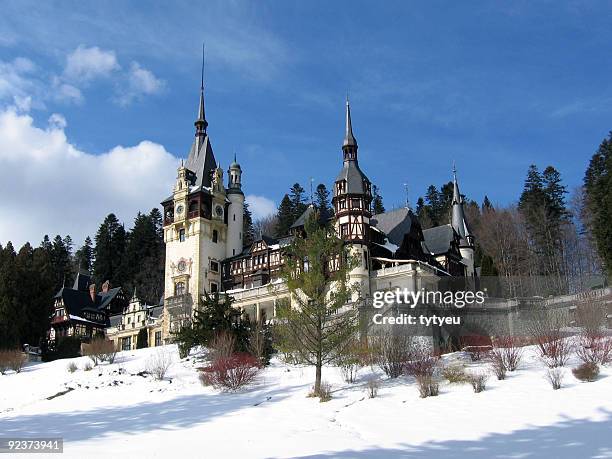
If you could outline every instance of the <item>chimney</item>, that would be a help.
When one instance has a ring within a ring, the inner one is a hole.
[[[89,290],[90,296],[93,302],[95,302],[96,291],[96,287],[95,284],[91,284],[89,287]]]
[[[107,293],[110,288],[110,282],[111,281],[107,280],[103,283],[102,288],[102,293]]]

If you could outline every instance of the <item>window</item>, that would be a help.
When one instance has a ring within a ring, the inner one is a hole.
[[[162,332],[160,331],[156,331],[155,334],[155,346],[161,346],[162,344]]]
[[[218,241],[218,232],[217,230],[213,230],[212,235],[212,241],[213,243],[217,243]]]
[[[341,233],[341,237],[347,237],[349,234],[349,225],[347,224],[341,224],[340,227]]]
[[[236,216],[237,215],[233,214],[233,221],[236,221]]]
[[[367,270],[368,268],[368,254],[365,250],[363,253],[364,262],[364,266]]]
[[[210,284],[210,292],[212,293],[216,293],[218,291],[218,287],[216,283],[212,282]]]
[[[186,293],[185,290],[185,283],[183,282],[177,282],[175,285],[175,296],[178,296],[183,295]]]
[[[128,317],[127,320],[127,324],[130,324],[131,322],[131,317]]]
[[[185,240],[185,231],[184,229],[180,229],[179,232],[179,240],[180,242],[184,242]]]
[[[214,272],[218,272],[219,270],[219,263],[216,261],[211,260],[210,263],[210,270]]]
[[[129,336],[122,338],[121,350],[122,349],[123,351],[127,351],[131,350],[131,337]]]

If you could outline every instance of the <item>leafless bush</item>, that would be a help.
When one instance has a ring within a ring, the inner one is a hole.
[[[358,373],[363,365],[362,346],[357,339],[354,339],[349,342],[339,354],[337,358],[337,363],[340,368],[344,380],[348,383],[353,383],[356,379]]]
[[[470,346],[465,346],[462,350],[468,353],[472,361],[479,361],[489,356],[492,348],[490,345],[472,345]]]
[[[320,385],[319,396],[320,403],[321,402],[326,402],[331,400],[331,392],[332,386],[328,382],[322,381]]]
[[[581,327],[583,336],[590,340],[595,339],[601,336],[604,327],[606,323],[607,311],[606,305],[596,301],[580,305],[576,311],[576,321],[578,326]]]
[[[612,337],[601,335],[598,336],[594,335],[589,336],[585,334],[579,338],[578,344],[576,348],[576,354],[581,361],[585,363],[592,363],[598,365],[606,365],[612,362]]]
[[[564,376],[564,372],[563,368],[557,367],[547,369],[546,378],[551,385],[553,390],[557,390],[561,388]]]
[[[385,374],[391,378],[396,378],[400,376],[404,373],[404,366],[410,357],[411,345],[411,337],[388,332],[373,337],[371,345],[373,355],[378,365]]]
[[[590,382],[595,381],[599,373],[599,368],[597,364],[590,362],[584,363],[577,367],[572,370],[573,375],[578,379],[582,381]]]
[[[466,383],[467,377],[464,366],[459,364],[452,364],[445,366],[442,370],[442,376],[450,383],[459,383],[457,384]]]
[[[368,379],[366,388],[367,394],[369,398],[376,398],[378,393],[378,390],[380,385],[378,379],[373,377],[373,378]]]
[[[27,359],[25,355],[18,349],[11,350],[0,351],[0,373],[3,374],[9,369],[11,369],[16,373],[20,373]]]
[[[527,332],[534,344],[536,344],[540,357],[544,360],[547,365],[552,367],[563,366],[558,364],[559,359],[563,360],[563,355],[565,348],[563,343],[557,343],[563,340],[562,328],[568,325],[569,321],[569,317],[566,312],[545,310],[539,310],[534,312],[526,326]]]
[[[439,357],[435,356],[427,346],[423,345],[414,345],[407,361],[404,366],[405,373],[413,377],[426,376],[433,377],[438,369],[438,365]]]
[[[421,398],[425,398],[431,396],[437,396],[439,393],[439,385],[437,381],[433,376],[425,375],[418,375],[416,379],[417,384]]]
[[[488,379],[488,374],[481,372],[477,372],[468,374],[467,379],[471,385],[475,393],[480,393],[486,389],[486,383]]]
[[[83,368],[84,371],[91,371],[93,368],[91,363],[90,362],[86,362]]]
[[[546,366],[550,368],[562,367],[566,364],[571,356],[573,349],[573,345],[569,338],[559,338],[542,343],[542,345],[538,347],[539,356]]]
[[[520,345],[520,341],[516,338],[511,336],[502,336],[494,339],[493,342],[492,359],[502,363],[506,371],[512,372],[517,369],[521,361],[523,349]]]
[[[226,332],[220,332],[215,335],[209,344],[210,352],[209,356],[211,361],[215,361],[224,358],[228,358],[234,354],[236,343],[236,339],[234,335]]]
[[[92,360],[94,366],[97,366],[99,363],[108,361],[110,364],[114,363],[116,357],[117,351],[116,347],[113,341],[100,337],[98,338],[94,338],[90,343],[83,346],[84,354]]]
[[[148,358],[146,364],[146,371],[153,375],[158,380],[163,380],[168,370],[172,364],[172,357],[170,353],[168,353],[164,347],[158,347],[153,355]]]
[[[216,388],[230,391],[234,391],[246,386],[253,382],[260,370],[261,366],[261,362],[254,356],[247,353],[235,353],[228,357],[221,357],[215,360],[208,366],[201,369],[200,380],[204,385],[211,385]]]
[[[502,352],[491,352],[491,368],[493,373],[494,373],[498,380],[505,380],[507,370],[504,361],[504,357]]]
[[[70,373],[75,373],[73,372],[77,371],[78,367],[75,362],[70,362],[67,367],[67,371]]]

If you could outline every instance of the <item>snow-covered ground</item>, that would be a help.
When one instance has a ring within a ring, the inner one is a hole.
[[[313,368],[289,366],[275,360],[261,375],[256,385],[240,393],[228,394],[200,385],[195,367],[203,365],[192,357],[187,361],[179,361],[175,346],[167,346],[175,361],[163,382],[136,374],[145,368],[147,359],[158,350],[150,349],[120,353],[114,365],[103,364],[90,371],[82,371],[88,358],[82,358],[29,365],[22,373],[0,376],[0,437],[64,437],[64,457],[85,458],[105,457],[284,458],[467,458],[474,459],[507,458],[612,458],[612,369],[604,368],[597,382],[580,383],[567,368],[563,389],[554,392],[544,377],[544,370],[531,351],[525,353],[521,368],[502,382],[490,377],[485,393],[474,394],[469,385],[442,384],[440,396],[421,399],[411,378],[383,379],[377,399],[368,399],[365,393],[365,382],[372,372],[370,368],[361,370],[357,383],[345,384],[336,368],[324,368],[323,377],[333,385],[333,399],[325,404],[307,396],[314,378]],[[80,367],[75,373],[68,373],[67,366],[72,360]],[[48,398],[69,388],[74,390],[54,398]],[[461,358],[456,354],[445,358]]]

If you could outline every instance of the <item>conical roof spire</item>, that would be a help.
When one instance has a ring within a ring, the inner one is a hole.
[[[204,75],[205,53],[205,48],[203,43],[202,52],[202,61],[201,78],[200,97],[199,102],[198,117],[195,122],[196,130],[196,136],[198,136],[206,134],[206,129],[208,125],[205,115],[204,90]]]
[[[348,95],[346,101],[346,124],[345,137],[343,143],[343,148],[348,147],[357,147],[357,142],[353,134],[351,117],[350,110],[350,105]]]
[[[452,204],[459,203],[457,204],[462,204],[463,200],[459,191],[459,189],[456,172],[456,167],[454,161],[453,163],[453,195]]]
[[[463,207],[463,199],[460,193],[457,178],[455,165],[453,163],[453,188],[452,211],[451,225],[459,235],[461,238],[461,244],[472,245],[472,237],[465,215]]]

